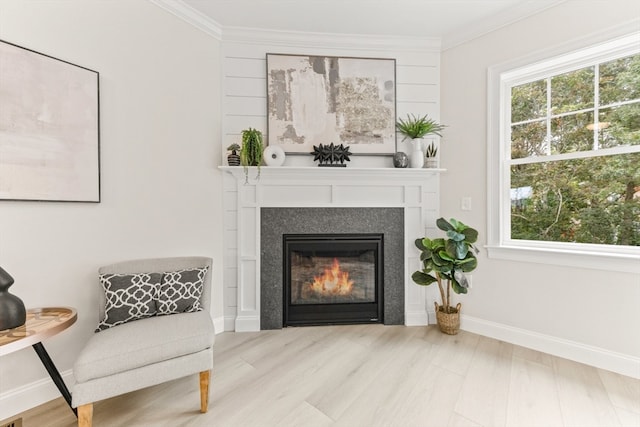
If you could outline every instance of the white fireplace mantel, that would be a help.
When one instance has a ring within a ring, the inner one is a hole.
[[[260,208],[267,207],[399,207],[404,208],[405,235],[405,325],[428,325],[427,307],[434,305],[423,288],[411,283],[411,273],[419,268],[419,254],[413,243],[415,238],[436,233],[435,222],[439,215],[439,177],[444,169],[427,169],[300,167],[261,167],[258,174],[258,167],[249,167],[247,176],[243,167],[220,166],[224,173],[225,233],[225,330],[246,331],[259,331],[260,325]]]

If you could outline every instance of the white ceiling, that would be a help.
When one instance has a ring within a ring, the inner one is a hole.
[[[444,48],[481,35],[561,3],[567,0],[181,0],[182,4],[197,11],[224,31],[224,27],[238,27],[271,30],[320,33],[431,38],[440,38]]]

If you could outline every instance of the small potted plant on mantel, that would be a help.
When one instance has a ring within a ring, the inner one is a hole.
[[[231,151],[231,153],[227,155],[228,165],[231,166],[239,166],[240,164],[240,156],[237,152],[242,148],[236,143],[234,143],[227,147],[227,151]]]
[[[240,160],[245,172],[245,181],[248,182],[248,166],[257,166],[258,172],[257,178],[260,178],[260,168],[263,158],[264,145],[263,144],[263,135],[258,129],[249,128],[242,131],[242,145],[240,151]]]
[[[438,149],[435,145],[434,141],[431,141],[431,142],[427,147],[425,151],[425,166],[428,168],[437,168],[438,164],[437,155]]]
[[[412,280],[419,285],[427,286],[435,282],[439,288],[442,305],[435,304],[437,322],[441,331],[447,334],[454,335],[458,333],[460,326],[460,314],[461,304],[457,303],[456,307],[451,306],[450,292],[451,288],[456,294],[464,294],[468,292],[469,284],[465,274],[474,270],[477,266],[477,256],[478,250],[474,245],[478,237],[478,231],[454,219],[447,221],[443,218],[439,218],[436,222],[438,228],[446,232],[446,238],[440,238],[430,239],[426,237],[417,239],[415,244],[421,252],[422,269],[413,273]]]
[[[410,158],[410,164],[412,168],[421,168],[424,164],[425,156],[423,152],[423,139],[425,136],[432,135],[442,136],[441,133],[444,129],[445,125],[440,124],[426,115],[418,117],[413,114],[408,114],[406,119],[400,118],[396,124],[396,129],[404,136],[403,141],[408,138],[412,140],[413,148]],[[435,142],[431,141],[430,147],[435,150],[434,155],[438,153],[435,146]]]

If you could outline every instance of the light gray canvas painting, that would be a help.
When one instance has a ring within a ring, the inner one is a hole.
[[[349,145],[353,154],[393,154],[396,148],[395,113],[395,59],[351,58],[317,56],[267,54],[268,118],[268,145],[280,145],[288,153],[310,153],[315,145],[331,143]]]
[[[11,200],[70,201],[99,202],[99,116],[98,73],[0,40],[0,199]]]

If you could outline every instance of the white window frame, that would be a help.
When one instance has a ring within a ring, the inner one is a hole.
[[[584,41],[582,46],[563,46],[553,50],[548,50],[489,68],[487,89],[488,107],[487,163],[488,179],[488,198],[487,202],[488,232],[487,250],[490,258],[627,272],[640,273],[640,247],[523,240],[511,239],[510,224],[510,168],[511,154],[510,125],[511,87],[515,82],[534,81],[591,65],[595,62],[603,62],[640,53],[640,32],[629,33],[599,43]],[[610,148],[606,151],[623,153],[638,151],[638,146]],[[551,156],[541,159],[551,160]]]

